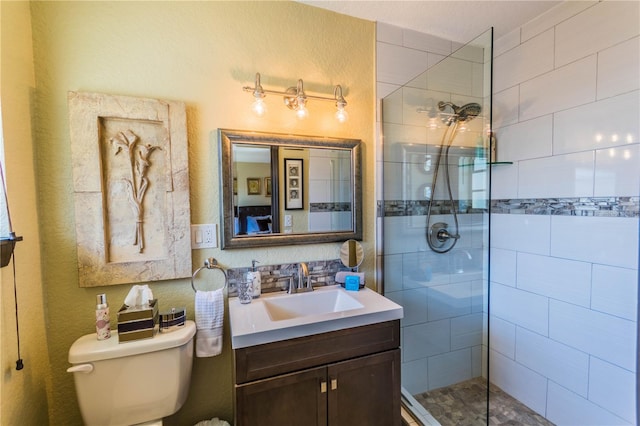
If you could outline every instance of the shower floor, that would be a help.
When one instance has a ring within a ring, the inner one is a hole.
[[[484,378],[476,378],[457,384],[413,396],[443,426],[473,426],[486,425],[486,389],[487,383]],[[504,392],[495,385],[490,385],[490,408],[489,425],[515,425],[538,426],[553,426],[553,424],[518,401]]]

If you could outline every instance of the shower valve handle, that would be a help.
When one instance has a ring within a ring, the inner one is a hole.
[[[460,238],[460,234],[455,234],[455,235],[450,233],[445,229],[440,229],[437,233],[436,237],[439,241],[444,242],[448,240],[449,239],[454,239],[456,240]]]

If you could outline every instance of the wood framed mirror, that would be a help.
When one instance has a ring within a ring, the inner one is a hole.
[[[362,239],[362,205],[361,140],[321,137],[275,134],[223,129],[218,129],[218,144],[220,164],[222,236],[222,249],[336,242]],[[254,185],[251,195],[246,185],[247,179],[260,179],[262,183],[269,182],[270,186],[263,185],[257,194]]]

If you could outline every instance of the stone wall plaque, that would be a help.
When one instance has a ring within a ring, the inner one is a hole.
[[[92,93],[69,92],[68,96],[78,259],[79,287],[90,287],[191,277],[190,216],[186,110],[185,103]]]

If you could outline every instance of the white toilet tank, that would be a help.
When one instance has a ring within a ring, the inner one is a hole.
[[[186,400],[190,383],[193,358],[193,338],[197,329],[193,321],[186,321],[185,325],[177,330],[167,333],[159,333],[153,338],[123,343],[118,342],[117,332],[113,333],[110,339],[98,341],[95,333],[83,336],[74,342],[69,351],[68,360],[73,366],[66,371],[73,372],[77,396],[83,420],[88,425],[132,425],[161,419],[178,411]]]

